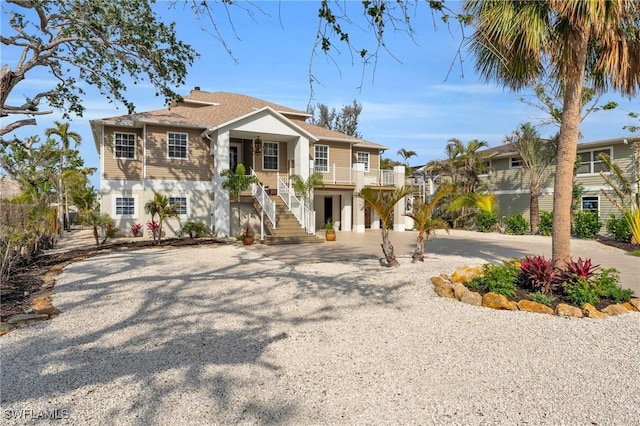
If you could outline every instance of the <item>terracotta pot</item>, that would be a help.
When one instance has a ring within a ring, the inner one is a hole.
[[[243,236],[242,240],[244,245],[249,245],[253,244],[254,240],[254,236]]]
[[[326,232],[325,236],[327,241],[335,241],[336,239],[336,233],[334,232]]]

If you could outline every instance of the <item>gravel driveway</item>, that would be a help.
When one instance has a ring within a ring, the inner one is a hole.
[[[561,424],[638,425],[640,408],[640,314],[635,313],[599,320],[562,318],[523,312],[494,311],[436,297],[427,279],[465,264],[482,263],[482,259],[437,254],[429,256],[424,264],[413,265],[403,256],[400,269],[388,269],[371,260],[289,265],[237,246],[162,248],[106,254],[69,265],[58,277],[53,302],[63,313],[53,320],[13,332],[0,338],[2,424],[47,424],[34,416],[57,414],[56,424],[156,424],[165,425],[251,423],[318,424]]]

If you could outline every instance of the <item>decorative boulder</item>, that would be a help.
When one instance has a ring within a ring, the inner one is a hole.
[[[552,315],[554,314],[554,310],[548,306],[531,300],[521,299],[517,304],[518,308],[523,311],[531,312],[536,313],[543,313]]]
[[[465,266],[455,271],[451,277],[452,282],[457,282],[464,283],[472,281],[474,278],[483,276],[484,272],[482,267],[478,266],[474,267]]]
[[[588,317],[590,318],[597,319],[603,319],[609,316],[605,313],[599,311],[592,305],[588,303],[587,303],[582,306],[583,314]]]
[[[455,295],[453,287],[443,279],[440,277],[431,277],[431,281],[433,285],[435,293],[442,297],[455,299]]]
[[[631,312],[639,311],[633,305],[628,302],[624,302],[623,305],[629,311],[633,311]]]
[[[482,298],[482,306],[494,309],[503,310],[517,310],[518,308],[516,302],[510,301],[503,295],[498,294],[496,293],[490,292],[485,294]]]
[[[563,303],[559,303],[556,307],[556,314],[560,316],[574,317],[578,318],[582,318],[584,315],[581,309],[577,307]]]
[[[629,312],[625,306],[621,304],[612,304],[602,309],[602,313],[603,312],[609,315],[616,315],[625,314]]]
[[[462,297],[464,293],[469,292],[469,290],[464,284],[455,282],[450,285],[452,286],[454,291],[454,295],[457,300],[461,300]]]
[[[640,311],[640,298],[633,298],[631,299],[630,299],[629,303],[633,306],[638,310]]]
[[[482,297],[479,293],[467,290],[466,292],[461,295],[460,301],[464,303],[476,306],[482,306]]]

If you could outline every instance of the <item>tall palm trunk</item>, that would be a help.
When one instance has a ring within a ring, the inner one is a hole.
[[[577,151],[577,143],[579,135],[580,117],[588,40],[589,36],[589,27],[585,28],[576,28],[569,36],[566,55],[571,55],[566,62],[567,68],[564,73],[564,107],[562,117],[556,164],[556,173],[554,187],[552,240],[552,257],[565,262],[570,261],[571,211],[573,172]]]
[[[416,247],[412,256],[412,263],[415,263],[417,261],[424,262],[424,257],[423,252],[424,246],[425,232],[421,230],[420,230],[417,238]]]
[[[395,267],[400,265],[396,258],[394,254],[394,250],[389,238],[388,230],[384,224],[381,231],[383,243],[381,245],[386,262],[389,267],[393,266]]]
[[[530,189],[530,231],[532,235],[537,235],[539,232],[539,221],[540,217],[539,208],[539,195],[540,189],[538,185],[532,185]]]

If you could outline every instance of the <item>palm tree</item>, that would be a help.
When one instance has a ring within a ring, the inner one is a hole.
[[[228,190],[231,197],[235,199],[237,204],[238,218],[238,230],[242,229],[241,228],[240,205],[239,207],[240,199],[240,194],[248,189],[250,185],[260,183],[256,176],[246,174],[246,170],[243,164],[238,164],[235,171],[228,169],[221,172],[220,175],[227,178],[222,185],[223,188]]]
[[[49,128],[45,130],[45,135],[50,138],[53,136],[60,138],[60,167],[58,181],[58,210],[62,204],[62,196],[65,195],[64,206],[64,219],[60,218],[61,223],[59,236],[61,235],[62,227],[62,223],[66,223],[70,230],[68,207],[68,198],[64,189],[63,182],[63,177],[65,153],[69,150],[69,145],[70,141],[74,142],[75,146],[79,145],[81,141],[81,137],[78,133],[69,131],[70,123],[62,123],[58,121],[54,121],[55,128]],[[62,215],[62,211],[60,209],[60,215]]]
[[[145,204],[145,212],[151,215],[151,219],[154,220],[155,216],[158,215],[158,226],[159,224],[156,240],[156,232],[153,233],[154,244],[158,244],[161,242],[163,221],[169,218],[178,218],[178,205],[169,203],[169,198],[166,196],[158,193],[154,193],[154,198]]]
[[[556,159],[556,173],[554,187],[552,242],[552,257],[566,261],[570,260],[570,220],[573,173],[580,127],[580,114],[585,80],[598,92],[603,92],[610,88],[632,97],[640,86],[640,18],[636,0],[587,1],[543,0],[535,1],[505,0],[500,1],[466,0],[463,11],[473,17],[472,24],[476,29],[470,40],[471,49],[477,60],[476,69],[486,80],[494,80],[513,90],[523,89],[539,76],[548,76],[554,79],[563,98],[559,141]]]
[[[498,200],[494,193],[458,193],[449,203],[448,210],[451,212],[463,212],[461,216],[457,219],[463,219],[475,214],[483,213],[487,216],[490,215],[496,219],[494,219],[497,223],[497,218]],[[476,225],[478,220],[476,216]]]
[[[505,143],[511,143],[521,159],[523,170],[526,170],[530,176],[530,182],[529,186],[530,194],[530,231],[533,235],[538,234],[538,226],[540,218],[539,207],[539,197],[541,185],[551,171],[549,167],[553,162],[556,156],[557,142],[557,136],[550,141],[543,141],[534,127],[529,123],[524,123],[513,134],[505,139]]]
[[[476,139],[469,141],[466,145],[456,138],[449,139],[447,147],[447,152],[451,159],[452,164],[457,177],[457,182],[462,185],[462,191],[469,193],[475,192],[479,180],[478,176],[486,171],[487,167],[486,162],[482,155],[477,151],[489,145],[486,141],[479,141]]]
[[[432,218],[432,211],[439,202],[453,191],[453,186],[449,184],[442,184],[429,203],[425,203],[421,201],[417,201],[413,206],[413,211],[405,214],[414,220],[414,225],[418,231],[417,241],[415,250],[412,256],[412,263],[419,261],[424,262],[423,250],[425,237],[429,237],[437,229],[445,229],[448,233],[448,224],[443,218]]]
[[[293,183],[293,188],[295,193],[300,195],[303,197],[303,201],[306,207],[310,207],[307,204],[307,200],[309,200],[313,191],[315,187],[324,187],[323,177],[321,173],[312,173],[305,181],[302,177],[298,175],[292,175],[291,179]]]
[[[376,190],[367,187],[360,190],[359,195],[375,212],[381,218],[382,249],[386,260],[387,266],[399,266],[399,263],[395,257],[393,247],[389,239],[387,222],[392,216],[394,206],[406,196],[412,192],[412,188],[406,187],[398,188],[393,193]]]

